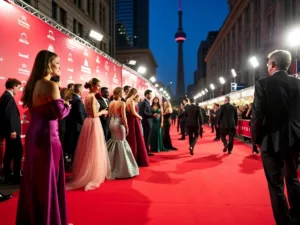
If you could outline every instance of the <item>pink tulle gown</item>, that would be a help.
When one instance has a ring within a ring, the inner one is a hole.
[[[93,110],[98,113],[100,105],[93,94],[88,94],[85,99],[85,106],[87,114],[87,117],[84,121],[75,152],[75,156],[73,164],[72,175],[70,182],[66,186],[67,190],[82,188],[86,191],[91,190],[98,188],[105,179],[110,177],[111,170],[110,165],[106,143],[101,123],[98,117],[93,118]]]

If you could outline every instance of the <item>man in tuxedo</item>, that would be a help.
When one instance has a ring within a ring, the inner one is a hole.
[[[217,124],[216,123],[218,117],[219,111],[219,104],[215,103],[214,104],[213,109],[211,114],[211,118],[212,128],[213,126],[216,132],[216,136],[214,140],[215,141],[219,141],[220,139],[220,129],[217,125],[216,127]]]
[[[16,79],[9,78],[5,83],[6,91],[2,95],[0,99],[0,137],[4,138],[5,142],[4,167],[4,177],[5,183],[20,184],[20,175],[22,154],[23,150],[21,140],[21,125],[20,114],[16,103],[14,97],[20,89],[21,82]],[[0,202],[5,201],[11,198],[11,195],[5,195],[0,192]],[[11,168],[11,164],[13,160],[13,174]]]
[[[127,95],[131,89],[131,86],[126,85],[126,87],[125,85],[123,89],[124,93],[124,98],[121,99],[121,101],[126,102],[126,100],[125,100]]]
[[[142,123],[144,138],[144,140],[148,154],[148,156],[152,156],[155,154],[151,153],[149,145],[150,145],[150,138],[153,121],[153,118],[155,118],[159,115],[158,114],[154,113],[153,115],[150,101],[152,97],[152,91],[150,90],[146,90],[144,93],[145,98],[141,103],[139,109],[139,113],[141,117],[142,115]]]
[[[70,157],[74,157],[74,155],[78,140],[83,123],[86,116],[84,105],[81,99],[82,85],[83,84],[75,84],[74,87],[74,93],[70,102],[71,106],[71,109],[69,114],[66,118],[66,132],[65,139],[66,145],[68,149],[67,151]]]
[[[238,117],[237,114],[237,109],[231,104],[230,103],[230,97],[226,95],[225,100],[225,104],[221,106],[217,120],[217,124],[220,129],[220,133],[221,139],[224,145],[223,153],[228,151],[228,154],[231,154],[233,147],[234,141],[234,137],[236,133],[236,129]],[[226,138],[228,134],[229,138],[228,144]]]
[[[254,101],[252,111],[251,129],[253,142],[261,151],[262,160],[270,194],[273,212],[275,219],[277,225],[300,225],[300,186],[297,171],[296,161],[299,153],[300,145],[300,80],[293,77],[289,76],[287,72],[290,66],[292,57],[288,51],[278,50],[269,54],[267,64],[269,77],[261,79],[255,83],[255,88]],[[286,184],[290,209],[288,206],[284,192],[284,176]]]
[[[189,139],[189,146],[190,154],[193,155],[194,155],[194,147],[198,139],[199,131],[199,129],[202,125],[202,120],[201,116],[200,109],[199,107],[195,105],[195,102],[193,98],[191,99],[190,100],[190,104],[191,103],[187,109],[185,114],[186,116],[186,124],[188,129]]]
[[[189,100],[188,98],[184,98],[183,101],[184,108],[183,109],[183,117],[181,121],[180,120],[181,125],[180,123],[181,131],[181,138],[177,139],[180,140],[185,140],[186,132],[187,134],[186,118],[186,111],[189,106]]]
[[[204,108],[200,106],[200,112],[201,116],[202,124],[205,124],[205,120],[207,116],[206,117],[206,112]],[[200,129],[199,133],[200,131],[200,136],[202,139],[203,135],[203,128],[201,125]]]
[[[96,97],[100,105],[99,112],[105,109],[108,110],[109,104],[109,92],[107,87],[102,87],[101,90],[101,95],[102,96],[98,95]],[[103,115],[99,117],[102,125],[105,138],[106,141],[108,141],[109,137],[109,117],[108,119],[107,115]]]

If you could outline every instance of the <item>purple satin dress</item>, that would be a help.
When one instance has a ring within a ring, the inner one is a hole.
[[[69,114],[69,107],[65,105],[62,99],[58,99],[46,104],[31,109],[31,122],[26,135],[25,144],[25,149],[26,153],[25,158],[22,181],[20,188],[16,222],[16,225],[67,225],[67,219],[65,191],[64,163],[62,151],[62,147],[60,142],[58,130],[58,120]]]

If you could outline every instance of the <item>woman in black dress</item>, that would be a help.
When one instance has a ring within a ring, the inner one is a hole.
[[[177,148],[173,147],[170,136],[171,117],[172,111],[172,107],[170,102],[169,101],[165,101],[164,104],[163,121],[163,145],[165,150],[178,150]]]

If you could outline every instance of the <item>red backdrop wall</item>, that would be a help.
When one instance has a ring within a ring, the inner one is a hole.
[[[28,78],[36,55],[40,50],[47,49],[58,54],[60,58],[61,70],[61,77],[62,87],[66,87],[68,83],[84,83],[93,77],[99,78],[101,82],[101,86],[107,86],[111,93],[115,87],[120,86],[129,85],[138,89],[141,96],[143,96],[143,93],[149,86],[148,82],[143,79],[137,74],[131,72],[124,67],[123,68],[110,60],[70,38],[66,35],[15,5],[0,0],[0,19],[1,23],[0,28],[0,95],[5,89],[5,82],[9,77],[19,79],[22,83],[22,88],[26,83]],[[26,112],[22,107],[21,97],[23,88],[21,90],[16,97],[16,101],[20,109],[22,122],[22,133],[24,138],[28,124],[28,120]]]

